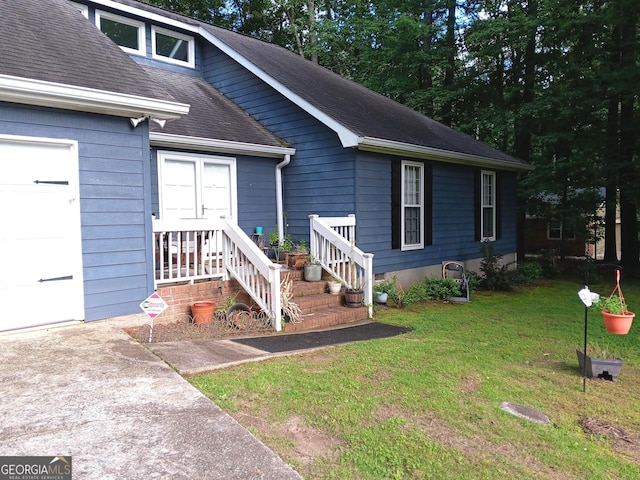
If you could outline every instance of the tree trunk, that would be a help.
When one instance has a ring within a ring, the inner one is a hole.
[[[456,14],[456,0],[448,0],[448,11],[447,24],[445,38],[445,50],[447,57],[443,85],[444,89],[447,93],[447,97],[443,103],[440,115],[440,122],[450,127],[452,126],[453,112],[453,96],[452,94],[454,79],[455,66],[457,51],[455,40]]]
[[[313,63],[318,64],[318,41],[315,20],[315,0],[307,0],[306,3],[307,3],[309,27],[309,40],[311,51],[311,56],[310,58]]]
[[[635,138],[634,104],[637,88],[637,84],[627,81],[621,95],[620,120],[620,152],[623,165],[621,172],[620,199],[621,221],[621,260],[625,267],[635,270],[640,266],[640,250],[638,240],[637,204],[638,192],[638,176],[633,165]],[[622,19],[622,34],[620,62],[623,75],[628,76],[638,69],[635,65],[635,47],[638,16],[638,9],[634,2],[624,2],[631,8],[625,9]],[[637,81],[637,76],[633,81]]]
[[[523,57],[523,71],[522,76],[523,86],[521,98],[521,104],[525,106],[532,103],[534,99],[535,73],[536,61],[535,47],[536,33],[535,21],[533,31],[529,32],[528,39]],[[529,113],[525,113],[522,117],[516,120],[515,125],[515,144],[514,148],[516,157],[529,162],[531,154],[532,130],[532,121]],[[524,233],[524,217],[526,209],[525,205],[518,205],[517,208],[520,213],[517,225],[517,255],[518,259],[525,259]],[[537,15],[537,1],[533,0],[529,2],[529,8],[527,12],[527,17],[535,19]]]

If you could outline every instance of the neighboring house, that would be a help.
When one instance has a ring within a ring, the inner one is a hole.
[[[316,65],[284,49],[132,0],[21,0],[0,5],[0,181],[3,269],[0,279],[0,299],[5,307],[0,330],[67,320],[93,320],[139,312],[139,303],[160,286],[178,281],[235,279],[262,308],[272,313],[274,326],[279,329],[279,269],[272,267],[249,237],[257,226],[311,242],[312,252],[347,284],[355,282],[343,265],[351,258],[358,262],[357,276],[371,289],[372,279],[397,275],[405,287],[429,274],[439,275],[442,260],[459,260],[472,267],[478,264],[481,241],[491,241],[508,262],[516,257],[516,175],[528,165]],[[202,267],[180,273],[190,258]],[[349,231],[349,239],[334,232]],[[355,234],[357,249],[349,242]]]
[[[577,233],[571,229],[566,227],[563,222],[528,216],[525,220],[525,253],[529,255],[550,255],[563,257],[570,256],[584,256],[587,250],[587,240],[584,234]]]

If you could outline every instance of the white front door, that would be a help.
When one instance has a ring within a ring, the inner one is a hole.
[[[164,219],[176,219],[236,217],[236,176],[235,159],[215,156],[158,151],[160,216]]]
[[[84,304],[83,299],[77,142],[69,140],[58,140],[0,135],[0,257],[3,263],[0,278],[0,331],[84,318]]]

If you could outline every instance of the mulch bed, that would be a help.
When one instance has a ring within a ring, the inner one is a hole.
[[[151,328],[150,324],[127,328],[123,330],[137,341],[141,343],[153,343],[190,340],[220,339],[225,338],[242,337],[275,333],[264,317],[254,312],[250,315],[243,315],[240,319],[230,320],[225,313],[215,314],[211,321],[202,323],[194,323],[191,317],[187,315],[178,321],[171,323],[155,323],[153,329],[153,333],[150,340]]]

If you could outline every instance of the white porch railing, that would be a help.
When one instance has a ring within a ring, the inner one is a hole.
[[[217,278],[224,280],[230,276],[236,279],[262,310],[270,314],[275,331],[281,331],[280,265],[272,263],[251,239],[233,222],[223,219],[190,219],[186,220],[153,220],[153,251],[155,278],[155,286],[171,283],[184,282]]]
[[[165,220],[153,219],[153,237],[154,269],[156,273],[155,283],[156,287],[163,284],[179,282],[187,282],[192,283],[196,280],[216,278],[225,278],[226,274],[221,262],[222,244],[221,240],[225,225],[224,219],[200,219],[176,220]]]
[[[364,302],[369,310],[369,317],[373,317],[373,254],[364,252],[355,246],[355,215],[350,215],[346,217],[320,217],[316,215],[310,215],[310,254],[319,261],[324,269],[340,280],[350,288],[359,287],[364,290]]]

